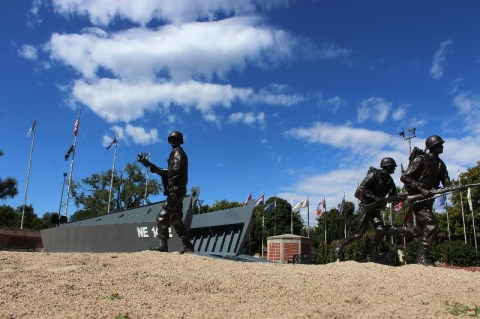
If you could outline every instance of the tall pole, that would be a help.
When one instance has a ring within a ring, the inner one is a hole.
[[[78,131],[81,112],[82,111],[80,111],[78,116],[74,125],[74,140],[72,154],[72,158],[70,167],[69,178],[68,186],[67,191],[67,195],[65,207],[64,216],[67,217],[68,209],[69,202],[71,189],[72,175],[73,174],[74,162],[76,151],[77,135]]]
[[[265,211],[263,211],[262,218],[262,235],[261,246],[262,258],[264,258],[264,235],[265,221],[264,219],[265,215]]]
[[[115,144],[114,158],[113,161],[111,176],[110,186],[108,203],[107,214],[110,213],[110,209],[111,197],[113,185],[113,181],[115,169],[116,156],[118,147],[118,140]],[[117,137],[114,138],[117,139]]]
[[[307,237],[310,238],[310,234],[309,229],[310,231],[309,222],[309,205],[308,196],[307,199]]]
[[[416,128],[410,128],[409,127],[407,136],[404,135],[406,134],[402,131],[399,135],[400,135],[404,138],[403,139],[408,141],[409,147],[409,156],[410,156],[412,152],[411,143],[411,139],[416,137],[415,131],[416,133]],[[413,223],[413,225],[416,226],[416,217],[414,213],[412,217]]]
[[[445,204],[444,208],[446,212],[447,222],[448,241],[449,244],[448,253],[449,258],[448,258],[450,261],[451,247],[451,237],[450,224],[449,220],[448,205],[447,199],[445,199]]]
[[[291,211],[291,234],[293,234],[293,208]],[[291,195],[291,197],[291,204],[292,202],[293,200]]]
[[[29,160],[28,165],[26,181],[26,185],[24,197],[24,203],[22,208],[22,212],[20,229],[23,229],[24,218],[26,205],[28,189],[30,172],[31,168],[31,164],[34,146],[35,137],[36,129],[36,120],[35,120],[32,126],[32,127],[27,135],[31,132],[33,135],[30,150]]]
[[[463,224],[464,235],[464,239],[465,245],[467,242],[466,228],[465,219],[463,203],[463,198],[462,191],[460,191],[461,207],[462,216]],[[461,179],[459,169],[458,171],[459,185],[461,185]]]
[[[149,177],[149,169],[146,167],[145,166],[146,171],[146,175],[145,180],[146,178],[145,184],[144,201],[144,205],[146,205],[147,201],[147,193]],[[149,148],[149,152],[147,158],[148,159],[150,159],[150,150]]]
[[[62,190],[60,200],[59,211],[58,213],[60,217],[61,211],[63,198],[64,194],[64,190],[66,182],[67,173],[63,173],[63,177]]]
[[[469,187],[468,189],[467,198],[469,205],[470,211],[471,209],[472,220],[473,232],[475,248],[478,253],[477,239],[476,236],[475,222],[475,219],[474,214],[472,201],[471,196],[471,188]]]

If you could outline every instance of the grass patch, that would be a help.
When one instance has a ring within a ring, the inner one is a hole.
[[[473,307],[473,308],[462,304],[457,302],[451,303],[447,301],[448,302],[445,302],[447,310],[447,312],[453,315],[458,316],[479,317],[480,317],[480,307],[478,306]]]
[[[110,295],[109,299],[112,300],[120,300],[121,298],[119,294],[118,293],[114,293]]]

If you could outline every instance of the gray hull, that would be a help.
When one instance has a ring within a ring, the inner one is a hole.
[[[64,224],[57,227],[46,229],[40,231],[45,252],[136,252],[143,251],[158,245],[157,228],[155,218],[165,202],[160,202],[134,209],[117,212],[102,216]],[[192,188],[191,194],[186,196],[183,203],[184,222],[196,251],[200,253],[222,256],[235,256],[239,254],[246,243],[249,234],[252,228],[252,217],[254,205],[252,200],[247,206],[197,215],[193,215],[193,209],[197,202],[199,194],[199,188]],[[182,247],[182,243],[175,231],[171,230],[169,245],[169,251],[179,251]]]

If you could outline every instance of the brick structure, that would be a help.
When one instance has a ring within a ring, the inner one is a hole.
[[[267,238],[267,258],[268,260],[280,263],[287,263],[289,259],[293,258],[294,254],[312,254],[312,242],[310,238],[300,236],[291,234],[283,234],[285,235],[272,236]]]
[[[15,229],[11,228],[0,228],[0,250],[17,250],[38,251],[42,250],[43,246],[42,239],[41,241],[40,231],[36,230]]]

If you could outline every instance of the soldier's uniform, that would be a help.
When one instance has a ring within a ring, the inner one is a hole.
[[[384,200],[386,196],[397,196],[396,186],[390,175],[394,171],[396,164],[392,158],[384,158],[381,162],[382,169],[370,168],[367,175],[356,190],[355,195],[360,201],[359,210],[357,221],[356,230],[338,244],[335,248],[334,252],[337,259],[341,259],[343,252],[343,248],[347,245],[361,238],[366,231],[369,222],[371,223],[375,231],[375,235],[365,248],[365,253],[368,260],[370,254],[373,248],[377,246],[386,234],[387,230],[381,217],[381,212],[385,207],[386,203]]]
[[[409,195],[424,194],[427,198],[429,189],[430,190],[439,188],[441,182],[444,187],[451,185],[447,169],[445,164],[438,156],[443,150],[443,145],[444,141],[437,135],[433,135],[426,139],[426,147],[430,152],[420,154],[412,159],[407,169],[402,175],[400,179],[404,184]],[[426,265],[430,265],[427,258],[431,246],[438,230],[438,224],[432,210],[433,208],[434,198],[428,200],[420,201],[413,204],[412,208],[416,221],[416,225],[411,233],[416,237],[421,236],[421,241],[416,258],[416,263]],[[442,145],[441,152],[435,149]]]
[[[183,247],[181,253],[194,251],[193,246],[190,241],[188,233],[182,220],[183,216],[183,200],[186,194],[188,179],[188,158],[184,150],[180,145],[183,144],[183,136],[179,131],[174,131],[169,135],[168,140],[173,148],[168,159],[168,169],[163,169],[159,168],[153,164],[144,160],[140,162],[150,168],[150,171],[159,175],[162,177],[163,182],[167,199],[162,209],[157,215],[158,236],[160,243],[156,250],[163,251],[168,251],[169,227],[173,226],[178,235],[182,239]]]

